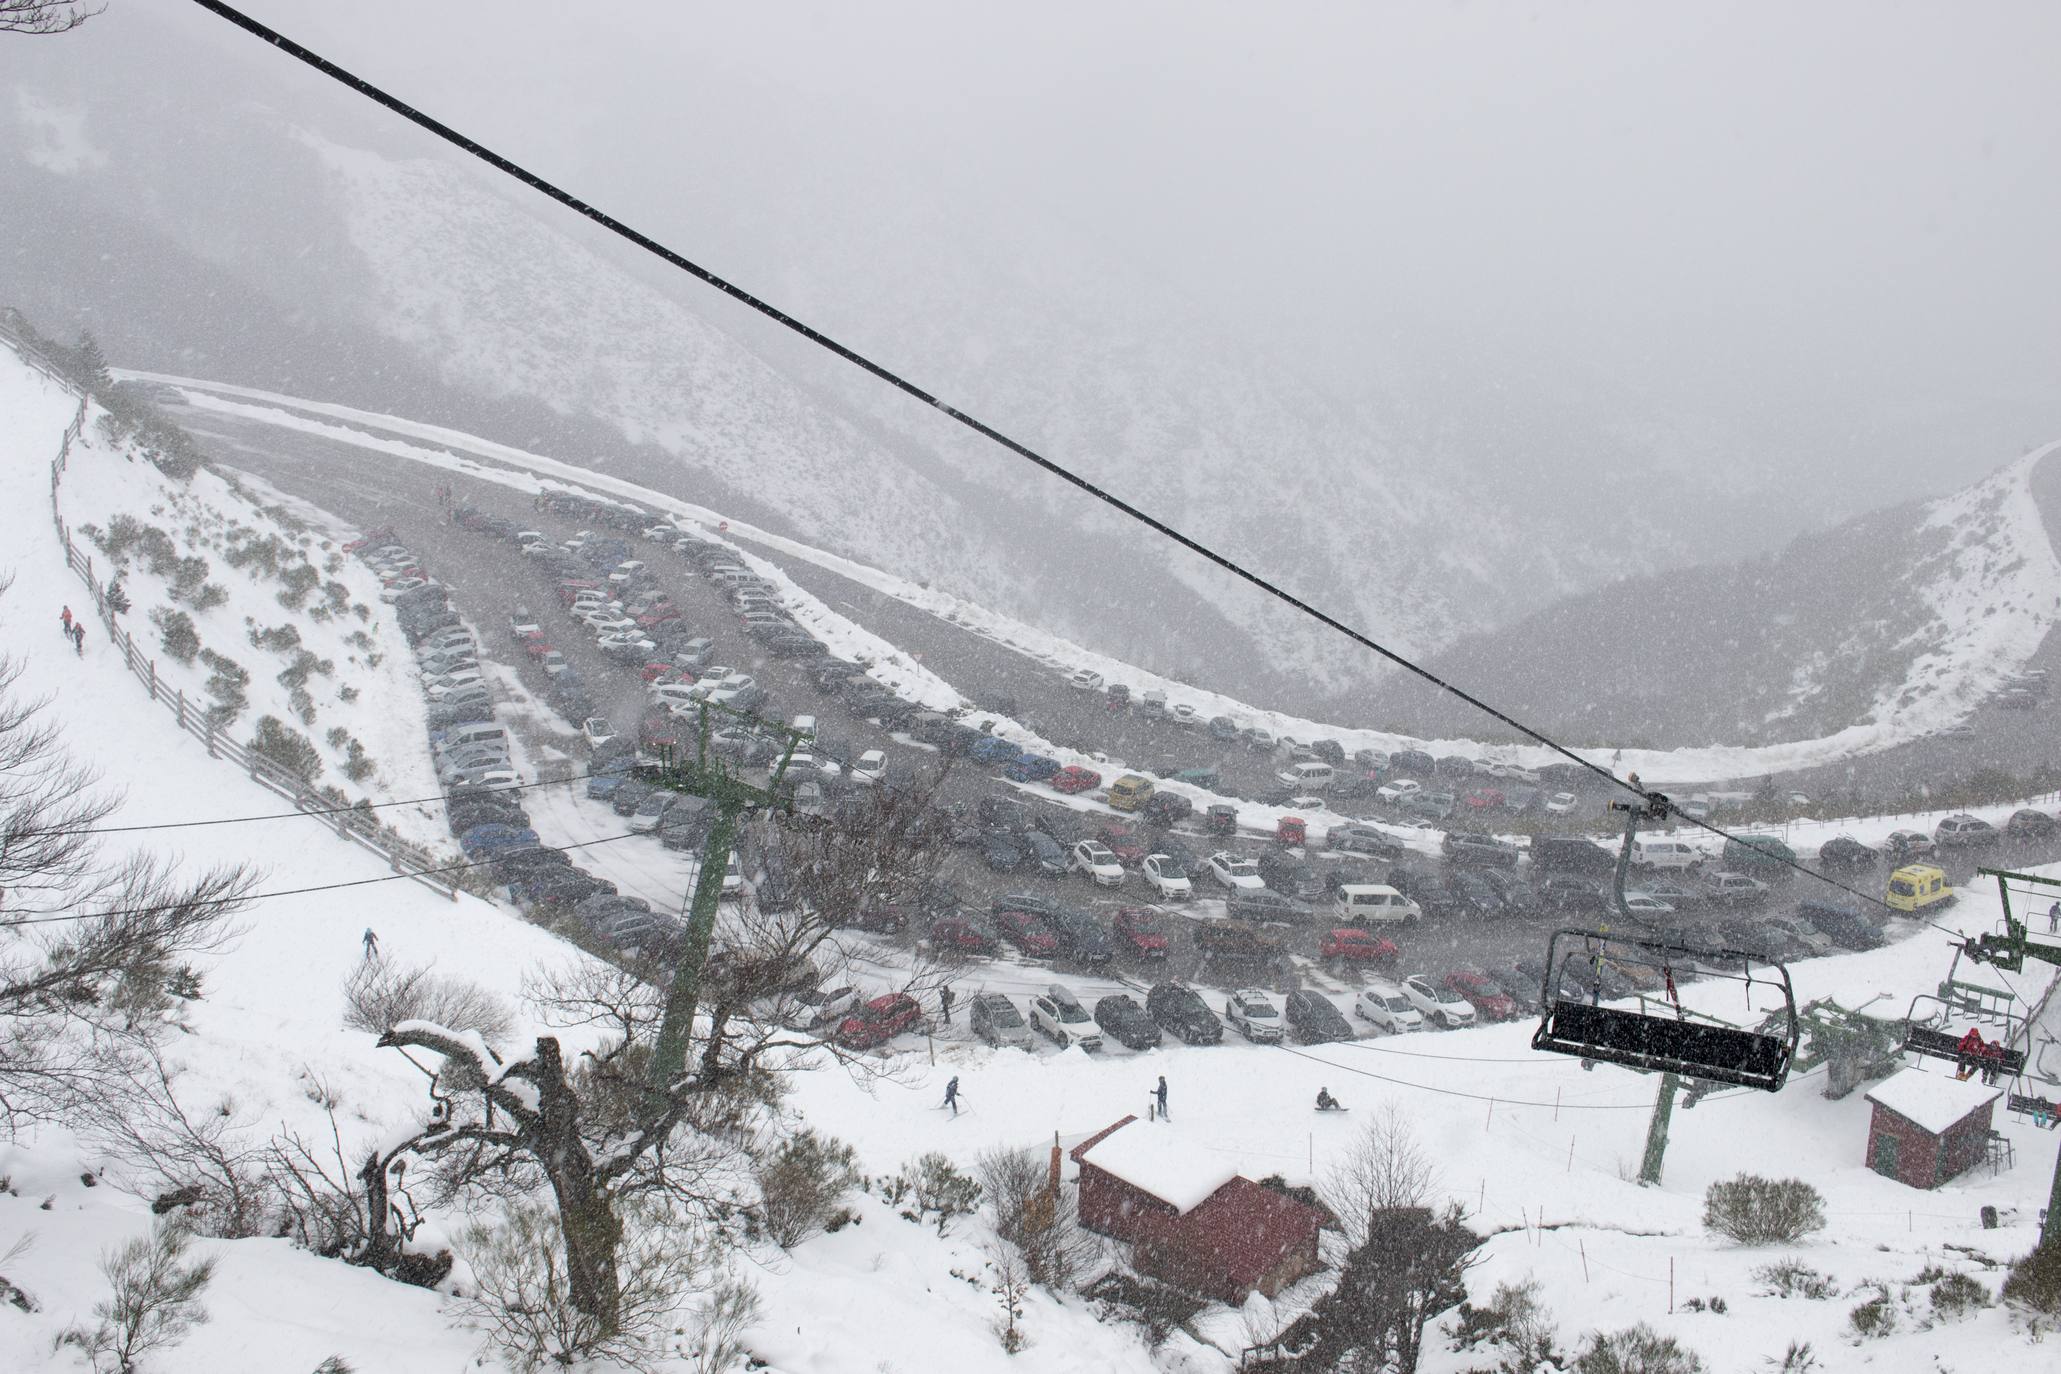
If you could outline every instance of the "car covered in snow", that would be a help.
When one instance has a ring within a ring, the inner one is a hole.
[[[1403,995],[1428,1024],[1454,1029],[1473,1025],[1478,1017],[1474,1007],[1458,994],[1437,985],[1426,976],[1418,975],[1404,980],[1401,986]]]
[[[1224,1019],[1251,1043],[1277,1043],[1282,1039],[1283,1022],[1279,1008],[1265,991],[1253,988],[1236,990],[1227,997]]]
[[[1077,1047],[1088,1053],[1099,1053],[1103,1047],[1102,1039],[1089,1015],[1072,993],[1064,985],[1054,984],[1032,998],[1030,1016],[1031,1026],[1062,1049]]]
[[[1219,886],[1228,889],[1258,890],[1265,887],[1257,866],[1251,859],[1230,851],[1219,851],[1208,856],[1206,866],[1211,876]]]

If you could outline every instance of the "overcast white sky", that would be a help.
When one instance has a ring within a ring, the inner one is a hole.
[[[1313,369],[1336,361],[1330,341],[1397,314],[1431,319],[1489,356],[1580,368],[1642,403],[1773,431],[1858,436],[1921,417],[1968,413],[1995,421],[1937,487],[2006,459],[2061,420],[2054,375],[2061,358],[2061,109],[2052,62],[2061,49],[2061,4],[1583,4],[873,3],[710,4],[644,0],[577,6],[533,0],[248,0],[249,11],[748,284],[778,295],[783,255],[833,249],[852,217],[893,214],[853,192],[853,167],[893,169],[1000,218],[1026,200],[1095,232],[1121,262],[1306,344]],[[782,205],[801,218],[771,249],[717,203]]]

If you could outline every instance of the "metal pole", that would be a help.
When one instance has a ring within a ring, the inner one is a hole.
[[[1664,1156],[1668,1137],[1668,1128],[1675,1100],[1681,1081],[1677,1074],[1669,1072],[1662,1075],[1645,1145],[1639,1181],[1643,1186],[1657,1186],[1661,1181]]]
[[[733,804],[721,805],[704,849],[682,951],[667,997],[666,1007],[650,1063],[647,1084],[656,1093],[666,1093],[683,1073],[702,972],[709,950],[732,842],[742,808]]]

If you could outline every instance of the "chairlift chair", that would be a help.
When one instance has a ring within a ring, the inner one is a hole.
[[[1784,1085],[1797,1050],[1799,1031],[1792,985],[1786,966],[1770,957],[1748,951],[1700,948],[1659,937],[1569,928],[1552,935],[1541,999],[1543,1010],[1532,1048],[1643,1070],[1669,1072],[1696,1079],[1776,1092]],[[1676,971],[1693,968],[1705,977],[1733,979],[1780,993],[1780,1005],[1769,1009],[1756,1030],[1693,1017],[1676,1005],[1672,1012],[1603,1005],[1595,972],[1602,963],[1657,969],[1672,1000]]]

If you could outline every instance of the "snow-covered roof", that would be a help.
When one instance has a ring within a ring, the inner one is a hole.
[[[1119,1127],[1079,1152],[1078,1159],[1150,1194],[1186,1215],[1239,1174],[1234,1163],[1187,1144],[1168,1130],[1133,1121]]]
[[[1962,1080],[1943,1072],[1930,1072],[1914,1067],[1901,1071],[1865,1093],[1868,1100],[1897,1113],[1930,1133],[1941,1134],[1972,1112],[2002,1096],[2001,1088],[1984,1086],[1977,1078]]]

